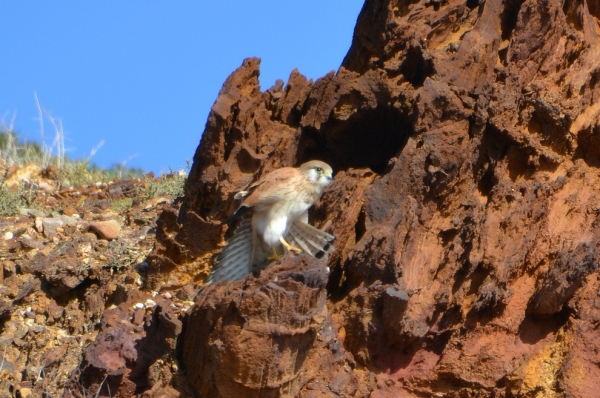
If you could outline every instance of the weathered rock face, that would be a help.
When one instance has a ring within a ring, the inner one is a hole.
[[[229,232],[218,223],[234,210],[233,194],[276,167],[296,165],[314,157],[330,163],[338,174],[310,216],[317,227],[330,220],[337,240],[325,289],[321,275],[313,285],[293,277],[322,268],[305,257],[288,257],[256,278],[205,289],[186,321],[179,348],[188,379],[198,396],[375,396],[594,396],[600,389],[599,279],[600,211],[600,8],[596,2],[568,0],[406,1],[367,0],[358,20],[351,48],[340,70],[312,83],[295,70],[284,87],[283,81],[263,92],[258,86],[259,60],[249,59],[227,79],[212,110],[192,167],[181,213],[165,212],[160,220],[157,246],[150,260],[149,284],[173,287],[201,281],[209,272],[213,257]]]
[[[331,316],[326,305],[326,294],[327,272],[324,266],[308,255],[303,255],[279,265],[271,267],[256,279],[252,277],[230,284],[211,285],[202,292],[188,319],[188,327],[180,343],[183,348],[181,356],[187,368],[188,381],[201,396],[297,396],[307,385],[312,390],[326,393],[343,391],[353,375],[347,369],[340,339],[335,335]],[[314,375],[318,373],[322,374],[317,380]],[[199,329],[200,324],[206,325]]]

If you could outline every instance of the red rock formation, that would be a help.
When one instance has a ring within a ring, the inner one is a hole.
[[[317,227],[330,220],[337,239],[325,292],[322,265],[304,256],[288,256],[256,278],[206,288],[185,321],[179,349],[186,376],[197,396],[353,396],[357,397],[488,396],[594,396],[600,389],[600,317],[598,265],[600,194],[600,7],[597,2],[568,0],[406,1],[367,0],[358,20],[352,45],[340,69],[312,83],[296,71],[263,93],[258,84],[259,60],[249,59],[227,79],[212,110],[189,177],[182,212],[164,212],[159,227],[159,242],[150,260],[149,285],[177,287],[204,279],[228,231],[218,223],[234,210],[233,194],[268,171],[316,158],[330,163],[338,174],[310,216]]]

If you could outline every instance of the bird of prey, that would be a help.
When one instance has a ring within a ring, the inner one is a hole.
[[[299,253],[303,251],[318,258],[331,254],[334,250],[331,244],[335,237],[308,224],[308,210],[320,197],[332,178],[332,167],[321,161],[314,160],[303,164],[299,168],[286,167],[278,169],[268,174],[252,185],[245,191],[238,192],[234,198],[244,200],[237,210],[222,223],[227,224],[247,214],[252,216],[243,218],[241,223],[217,258],[217,263],[205,281],[209,283],[224,280],[230,281],[244,278],[250,273],[262,269],[271,261],[281,258],[284,250]]]

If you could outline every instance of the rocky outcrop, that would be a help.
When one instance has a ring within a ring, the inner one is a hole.
[[[233,194],[273,169],[319,158],[329,163],[338,174],[311,214],[312,223],[321,228],[328,220],[337,239],[326,282],[320,272],[311,286],[306,275],[323,267],[303,257],[287,257],[258,276],[227,285],[208,286],[200,295],[185,321],[179,349],[186,376],[197,396],[315,396],[319,394],[362,397],[473,396],[591,396],[600,386],[598,275],[600,167],[600,66],[600,9],[595,2],[570,0],[406,1],[367,0],[358,20],[352,46],[339,70],[313,82],[293,70],[286,84],[280,81],[264,92],[258,87],[259,59],[249,59],[227,79],[212,110],[186,186],[186,196],[180,212],[166,211],[158,222],[158,243],[149,261],[149,286],[174,288],[202,281],[212,267],[212,258],[232,231],[219,224],[234,208]]]
[[[340,339],[335,334],[331,316],[326,307],[326,286],[328,273],[324,266],[308,255],[302,255],[270,268],[261,274],[259,278],[250,277],[246,280],[228,284],[209,285],[200,295],[187,320],[187,329],[180,340],[182,362],[186,365],[188,380],[200,396],[276,396],[281,395],[296,396],[305,386],[316,392],[329,393],[343,391],[352,376],[346,366]]]

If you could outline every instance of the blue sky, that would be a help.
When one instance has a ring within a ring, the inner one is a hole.
[[[174,1],[108,0],[92,2],[75,1],[5,0],[1,2],[3,60],[0,64],[0,114],[6,123],[16,114],[15,130],[24,138],[40,141],[40,135],[34,91],[42,106],[63,123],[67,153],[74,158],[85,157],[103,140],[104,144],[92,159],[102,168],[130,159],[126,165],[160,173],[170,167],[177,169],[191,159],[200,140],[209,111],[226,77],[241,64],[244,58],[254,56],[262,58],[260,79],[262,90],[268,89],[278,78],[286,81],[293,68],[314,80],[339,67],[351,43],[354,26],[363,0],[257,1]],[[53,136],[53,132],[46,123],[46,136]]]

